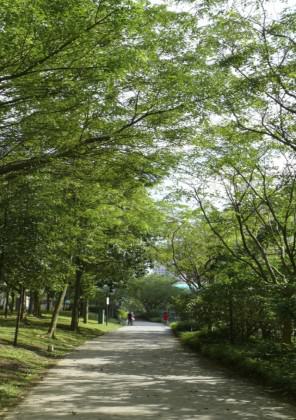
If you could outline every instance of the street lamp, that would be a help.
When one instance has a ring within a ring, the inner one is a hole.
[[[109,296],[110,288],[106,283],[102,288],[106,296],[106,313],[105,322],[106,326],[108,325],[109,309],[110,300]]]

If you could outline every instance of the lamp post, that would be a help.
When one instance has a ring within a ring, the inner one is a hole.
[[[108,325],[109,309],[110,300],[109,296],[106,296],[106,325]]]
[[[109,296],[110,288],[106,283],[102,288],[106,296],[106,311],[105,322],[106,326],[108,325],[109,309],[110,300]]]

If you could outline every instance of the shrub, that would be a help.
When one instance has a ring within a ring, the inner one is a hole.
[[[176,323],[172,326],[180,338],[181,342],[203,355],[219,362],[225,366],[230,368],[236,372],[264,383],[276,387],[281,391],[287,392],[294,396],[296,391],[296,349],[292,347],[288,347],[278,343],[256,340],[246,342],[242,345],[234,345],[227,343],[223,337],[223,331],[219,330],[211,332],[203,331],[183,332],[177,331],[182,327]]]
[[[119,320],[127,320],[128,312],[122,309],[118,309],[117,313]]]
[[[170,325],[174,332],[175,330],[176,334],[177,332],[190,331],[197,331],[199,327],[199,325],[197,321],[191,320],[187,320],[183,321],[180,321],[171,323]]]

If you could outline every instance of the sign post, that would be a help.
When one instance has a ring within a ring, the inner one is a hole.
[[[109,308],[110,300],[110,299],[108,295],[106,298],[106,325],[108,325]]]

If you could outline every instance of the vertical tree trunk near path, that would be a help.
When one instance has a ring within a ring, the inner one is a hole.
[[[88,299],[85,299],[83,303],[83,323],[87,324],[88,323],[89,313],[89,303]]]
[[[24,319],[26,307],[25,308],[26,291],[24,287],[21,288],[20,306],[21,311],[20,316],[20,320],[22,321]]]
[[[81,283],[82,271],[81,267],[77,266],[76,271],[76,276],[74,288],[74,296],[72,310],[72,316],[70,328],[73,332],[78,330],[79,318],[80,297],[81,291]]]
[[[14,339],[13,345],[16,347],[17,345],[19,331],[19,327],[21,319],[21,317],[23,313],[24,299],[25,295],[24,290],[24,286],[22,286],[20,292],[19,302],[18,306],[16,323]]]
[[[51,296],[50,292],[47,292],[46,295],[46,311],[49,312],[50,312],[51,306]]]
[[[33,294],[33,303],[34,301],[33,308],[33,312],[34,316],[39,317],[43,316],[42,315],[41,312],[41,308],[40,295],[39,291],[34,291]]]
[[[67,283],[64,287],[63,291],[59,294],[53,313],[50,325],[48,331],[48,337],[50,338],[54,337],[57,325],[58,317],[61,310],[63,306],[63,304],[66,294],[68,288],[68,284]]]
[[[228,300],[229,310],[229,327],[230,341],[233,345],[234,341],[234,327],[233,310],[233,301],[231,292],[230,291],[229,302]]]
[[[289,345],[292,344],[293,326],[293,319],[291,311],[291,303],[293,306],[294,296],[294,287],[291,286],[291,284],[287,284],[284,289],[283,291],[282,300],[285,304],[286,311],[282,314],[282,324],[281,333],[282,337],[281,338],[282,342]]]
[[[14,290],[11,294],[11,301],[9,307],[11,315],[12,314],[14,310],[15,302],[15,293]]]
[[[9,306],[9,298],[10,292],[9,294],[9,289],[7,289],[6,294],[5,303],[4,316],[6,320],[8,316]]]
[[[29,315],[33,314],[33,293],[34,292],[30,291],[29,301],[28,314],[31,314]]]

